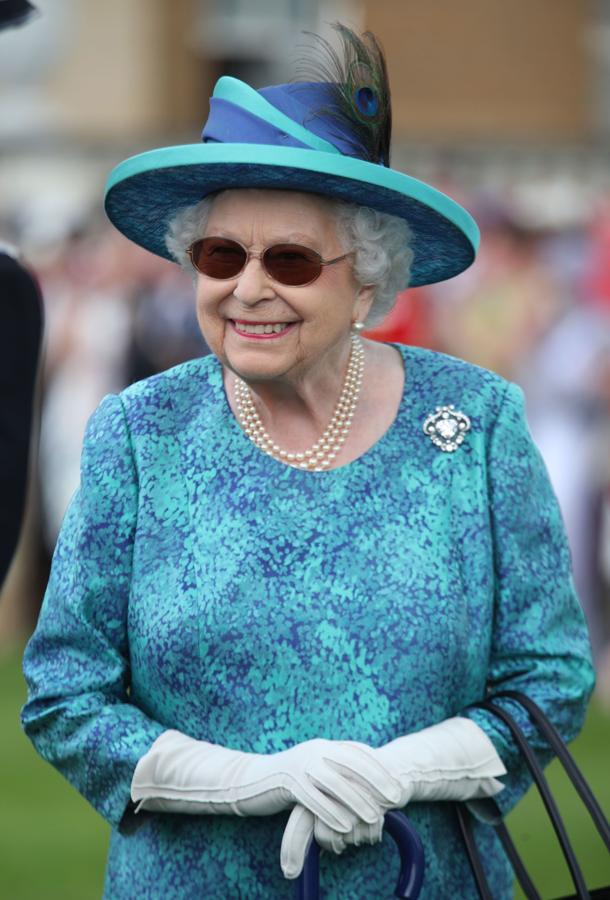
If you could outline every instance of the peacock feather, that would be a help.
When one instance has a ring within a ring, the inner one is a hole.
[[[327,83],[329,91],[329,102],[313,114],[323,116],[327,122],[335,122],[337,131],[344,139],[347,133],[355,155],[370,162],[390,166],[391,116],[391,102],[389,81],[384,53],[376,37],[368,31],[360,35],[337,21],[333,26],[340,39],[341,47],[339,53],[324,37],[306,32],[314,41],[312,57],[301,61],[299,68],[299,79]]]

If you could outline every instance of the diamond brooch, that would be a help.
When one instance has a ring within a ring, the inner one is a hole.
[[[436,411],[428,416],[423,425],[423,430],[435,445],[445,452],[454,452],[463,442],[466,434],[471,428],[470,418],[450,405],[436,407]]]

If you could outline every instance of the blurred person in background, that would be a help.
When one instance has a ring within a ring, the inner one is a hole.
[[[534,437],[545,459],[562,511],[570,544],[575,582],[589,626],[595,665],[599,669],[608,651],[610,634],[604,600],[600,566],[601,506],[609,476],[608,445],[609,401],[605,374],[610,364],[610,318],[592,278],[598,252],[595,239],[583,243],[582,235],[549,236],[544,256],[556,276],[557,311],[526,357],[518,361],[514,375],[525,391],[528,401],[528,416]],[[571,276],[558,257],[565,259],[575,254],[579,255],[578,267]],[[600,671],[599,688],[605,683]]]
[[[425,287],[421,287],[415,291],[403,291],[397,295],[395,304],[383,321],[371,328],[367,328],[366,333],[367,338],[388,343],[396,343],[407,344],[435,349],[437,341],[431,309],[430,297]]]
[[[106,199],[110,220],[136,243],[195,270],[198,322],[211,353],[107,397],[90,420],[84,445],[81,484],[62,526],[44,605],[24,662],[30,692],[22,723],[40,753],[68,778],[113,826],[104,894],[109,897],[290,896],[293,892],[268,854],[276,846],[287,878],[297,877],[313,835],[323,847],[322,874],[330,896],[389,898],[393,890],[391,848],[380,842],[385,810],[406,806],[423,839],[427,864],[423,897],[477,895],[451,807],[442,801],[496,797],[505,812],[525,793],[529,780],[516,748],[500,721],[468,706],[499,686],[526,691],[546,710],[567,740],[580,729],[592,683],[588,636],[572,583],[560,515],[542,462],[526,429],[521,391],[493,373],[431,351],[362,340],[361,331],[381,320],[401,288],[450,278],[471,265],[479,238],[475,222],[454,200],[388,167],[391,113],[385,63],[375,39],[338,26],[342,56],[323,44],[318,78],[256,91],[233,78],[218,81],[201,144],[153,151],[122,163],[111,175]],[[475,829],[495,898],[512,897],[512,873],[492,828],[477,820]],[[520,724],[545,761],[550,750],[522,716]]]
[[[0,30],[18,27],[24,24],[37,14],[37,8],[26,0],[0,0]]]
[[[84,209],[70,213],[58,211],[50,233],[36,226],[30,240],[37,248],[47,316],[46,354],[42,379],[43,396],[39,467],[43,540],[50,554],[54,546],[65,511],[78,484],[80,473],[80,453],[87,420],[104,395],[206,351],[192,304],[192,280],[170,263],[121,240],[117,232]]]
[[[434,292],[431,305],[434,311],[434,330],[440,349],[494,371],[508,379],[514,379],[524,359],[528,358],[552,320],[556,317],[559,303],[554,280],[540,259],[539,250],[542,234],[521,225],[509,206],[496,196],[487,195],[473,199],[474,213],[484,236],[476,266],[442,290]]]
[[[140,274],[132,300],[132,320],[126,366],[126,383],[132,383],[169,368],[183,361],[204,355],[209,351],[202,336],[192,300],[192,278],[167,261],[144,252],[140,267]]]
[[[588,621],[600,693],[610,690],[606,668],[610,631],[600,561],[602,535],[600,513],[603,495],[609,481],[608,450],[609,400],[605,375],[610,360],[609,259],[607,216],[600,211],[590,229],[565,229],[554,232],[522,224],[518,211],[491,194],[473,201],[484,238],[477,265],[433,297],[434,329],[441,349],[489,368],[517,382],[526,394],[528,423],[547,466],[560,505],[569,540],[576,588]]]
[[[42,304],[38,282],[30,271],[19,259],[18,249],[0,240],[0,491],[2,498],[0,505],[0,590],[10,565],[19,537],[24,512],[32,425],[34,414],[34,393],[42,333]],[[0,0],[0,31],[24,24],[37,10],[26,0]]]
[[[21,264],[14,248],[0,242],[0,473],[2,501],[0,505],[0,588],[8,571],[18,540],[24,512],[32,425],[34,414],[34,398],[42,330],[42,304],[38,283],[30,271]]]
[[[82,218],[87,224],[72,228],[49,258],[42,274],[47,315],[47,348],[43,378],[44,400],[42,414],[40,444],[40,483],[45,543],[50,549],[54,546],[65,511],[78,484],[80,472],[80,451],[87,421],[93,409],[108,392],[120,390],[125,384],[125,369],[131,322],[130,300],[133,281],[131,255],[106,225]]]
[[[562,310],[524,374],[525,387],[532,395],[534,435],[539,437],[542,452],[548,456],[550,473],[565,513],[567,529],[573,551],[574,574],[589,624],[595,663],[598,673],[598,696],[610,708],[610,595],[606,559],[608,555],[606,518],[610,481],[610,199],[600,197],[587,231],[552,240],[547,252],[548,262],[559,274],[567,294]]]

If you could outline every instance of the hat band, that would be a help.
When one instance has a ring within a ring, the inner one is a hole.
[[[308,145],[275,125],[262,119],[244,108],[224,99],[212,97],[210,101],[210,113],[201,135],[203,142],[240,143],[260,144],[313,149]]]
[[[271,136],[271,146],[289,146],[301,149],[306,148],[336,154],[342,152],[342,148],[309,129],[284,112],[258,92],[236,79],[229,76],[224,76],[219,79],[210,102],[210,114],[202,136],[204,141],[245,144],[252,143],[264,143],[268,145]],[[244,135],[237,130],[233,135],[229,132],[228,139],[216,136],[224,133],[223,114],[232,112],[234,107],[243,112],[246,118],[239,120],[233,118],[233,126],[237,129],[239,125],[248,124],[252,130],[255,138],[246,140]],[[231,106],[216,105],[216,101],[223,101]],[[309,111],[305,108],[301,112],[304,116]],[[289,136],[294,142],[287,140]]]

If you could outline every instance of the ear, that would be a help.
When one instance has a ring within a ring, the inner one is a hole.
[[[361,285],[357,291],[354,306],[354,321],[364,322],[369,313],[375,297],[376,291],[376,285]]]

